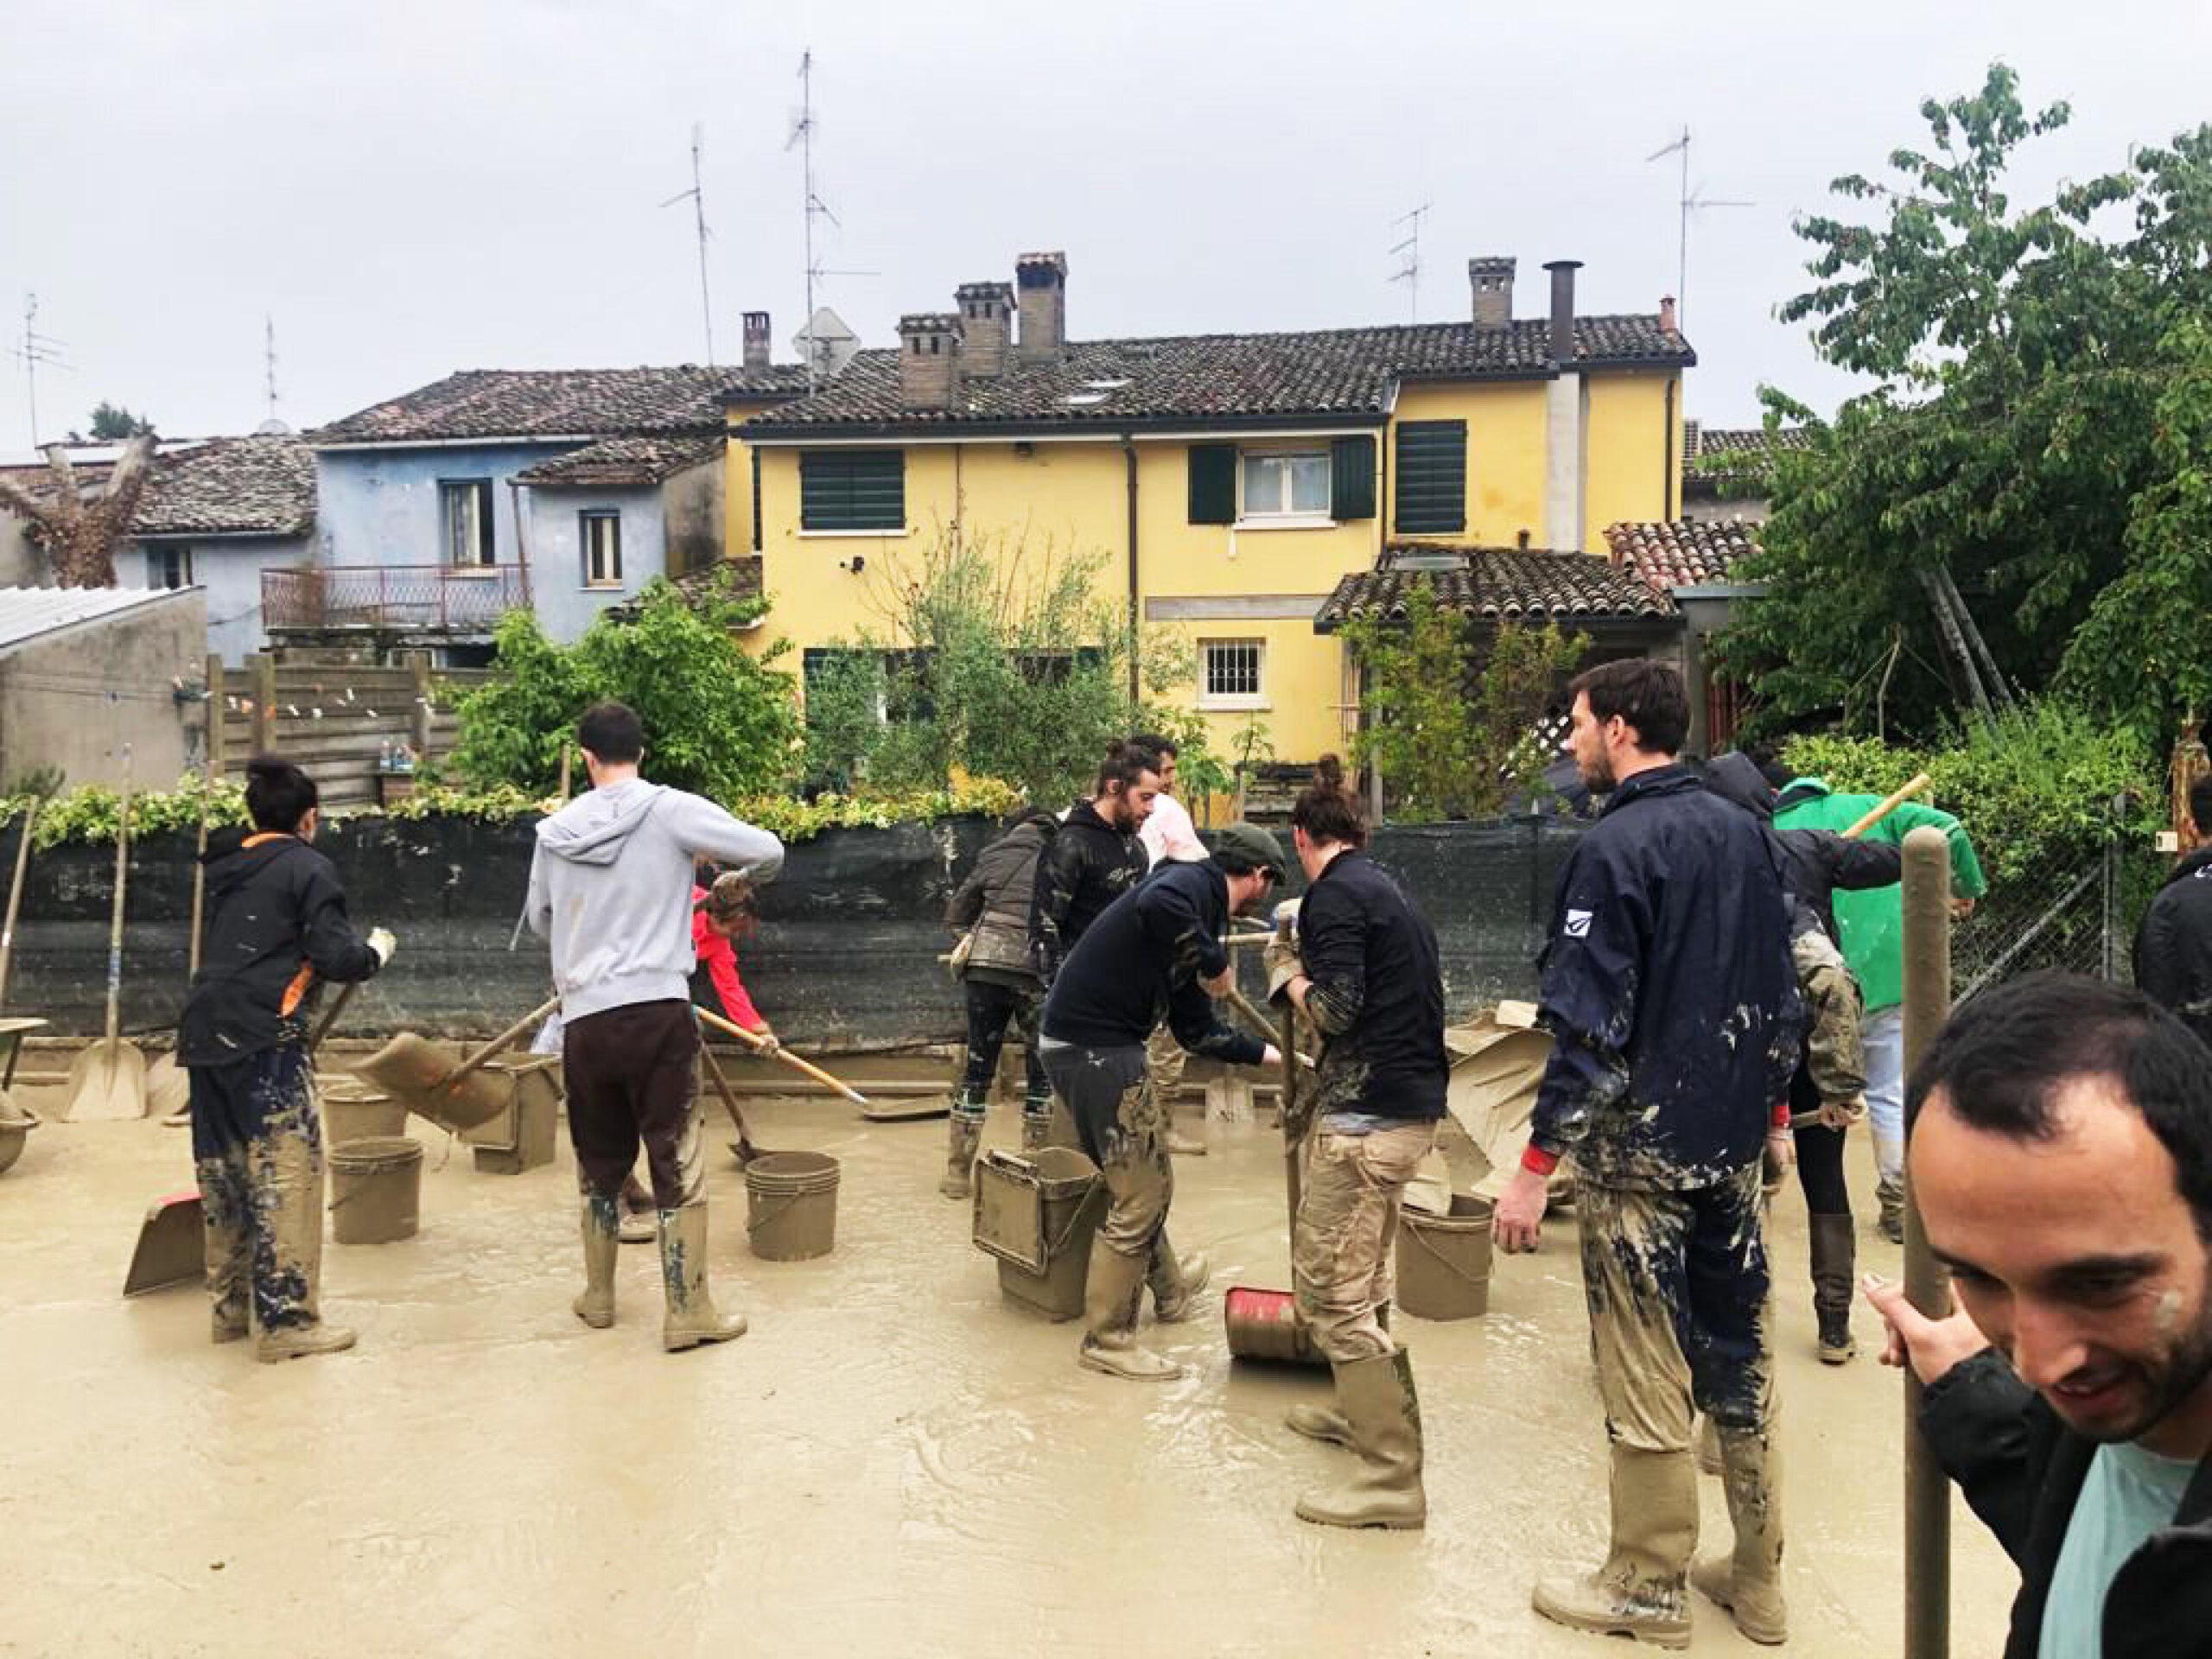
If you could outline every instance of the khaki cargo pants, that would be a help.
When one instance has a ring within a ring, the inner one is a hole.
[[[1300,1200],[1292,1252],[1295,1303],[1323,1356],[1334,1363],[1390,1354],[1395,1346],[1376,1312],[1395,1295],[1395,1249],[1402,1192],[1436,1141],[1436,1124],[1421,1121],[1357,1135],[1334,1134],[1318,1127],[1305,1149]]]

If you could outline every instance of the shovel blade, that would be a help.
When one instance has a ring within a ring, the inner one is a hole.
[[[73,1062],[65,1088],[64,1119],[75,1122],[137,1120],[146,1116],[145,1060],[134,1044],[119,1039],[98,1041],[81,1051]]]
[[[428,1039],[410,1032],[402,1032],[353,1070],[357,1075],[371,1081],[378,1090],[404,1103],[409,1111],[455,1134],[487,1123],[505,1109],[512,1094],[512,1079],[501,1072],[479,1070],[453,1084],[448,1083],[465,1057],[452,1046]]]
[[[165,1053],[156,1058],[147,1069],[144,1088],[149,1113],[168,1119],[186,1112],[190,1102],[190,1078],[186,1070],[178,1065],[173,1054]]]
[[[205,1281],[205,1236],[202,1198],[197,1188],[156,1200],[146,1212],[123,1289],[125,1298],[181,1284]]]

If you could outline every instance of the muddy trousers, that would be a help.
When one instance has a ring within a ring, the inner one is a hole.
[[[1402,1191],[1435,1143],[1436,1125],[1424,1120],[1355,1135],[1318,1130],[1306,1143],[1293,1254],[1294,1287],[1297,1307],[1321,1354],[1333,1363],[1390,1354],[1395,1345],[1377,1313],[1394,1299],[1395,1250]]]
[[[1698,1534],[1694,1475],[1689,1455],[1694,1412],[1703,1412],[1715,1421],[1728,1467],[1728,1504],[1737,1526],[1739,1566],[1750,1556],[1779,1564],[1781,1541],[1777,1461],[1770,1457],[1774,1421],[1770,1273],[1764,1246],[1759,1167],[1754,1163],[1719,1185],[1688,1190],[1622,1189],[1582,1179],[1579,1184],[1581,1255],[1598,1379],[1614,1463],[1612,1531],[1615,1572],[1640,1580],[1657,1597],[1678,1596]]]
[[[323,1225],[323,1166],[321,1124],[313,1091],[311,1065],[302,1045],[288,1041],[229,1065],[189,1067],[192,1141],[204,1215],[207,1277],[219,1322],[243,1335],[249,1313],[265,1332],[316,1325]]]
[[[577,1159],[580,1185],[586,1195],[616,1201],[643,1142],[657,1209],[666,1211],[704,1203],[697,1073],[699,1039],[691,1006],[684,1000],[671,999],[618,1007],[565,1022],[563,1049],[571,1141]]]
[[[1165,1230],[1173,1190],[1173,1171],[1164,1141],[1165,1114],[1150,1086],[1146,1049],[1141,1046],[1098,1049],[1055,1043],[1047,1039],[1041,1046],[1052,1084],[1068,1107],[1085,1154],[1099,1168],[1109,1195],[1109,1207],[1095,1236],[1093,1247],[1145,1264],[1144,1279],[1159,1300],[1164,1288],[1172,1297],[1179,1287],[1179,1272]],[[1139,1309],[1131,1305],[1124,1325],[1116,1308],[1111,1329],[1090,1333],[1101,1338],[1133,1330]]]
[[[1026,1065],[1025,1109],[1039,1114],[1049,1113],[1051,1085],[1039,1052],[1038,1022],[1041,1008],[1042,993],[1035,988],[1020,988],[972,976],[963,980],[967,1027],[967,1040],[962,1091],[963,1103],[979,1113],[990,1095],[1009,1027],[1017,1033],[1024,1046]]]

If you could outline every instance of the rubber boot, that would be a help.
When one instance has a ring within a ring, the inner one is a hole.
[[[1319,1442],[1351,1447],[1353,1444],[1351,1427],[1341,1408],[1333,1404],[1326,1406],[1302,1402],[1290,1407],[1285,1414],[1286,1426],[1300,1435]],[[1386,1333],[1390,1330],[1392,1306],[1387,1302],[1376,1306],[1376,1319]]]
[[[323,1173],[318,1148],[299,1130],[273,1134],[246,1154],[257,1171],[257,1228],[254,1298],[259,1312],[261,1329],[256,1349],[256,1359],[269,1363],[350,1349],[357,1339],[353,1330],[322,1322],[319,1312],[319,1286],[324,1224]]]
[[[626,1176],[616,1208],[618,1218],[617,1235],[620,1243],[652,1243],[658,1233],[654,1198],[633,1173]]]
[[[1166,1381],[1183,1375],[1181,1366],[1138,1344],[1135,1334],[1141,1301],[1146,1287],[1148,1258],[1128,1256],[1109,1248],[1103,1240],[1093,1238],[1085,1296],[1086,1330],[1077,1357],[1084,1367],[1131,1380]]]
[[[1904,1189],[1901,1182],[1886,1180],[1878,1181],[1877,1191],[1878,1206],[1878,1230],[1885,1239],[1893,1244],[1902,1244],[1904,1238]]]
[[[251,1197],[243,1152],[235,1151],[226,1155],[196,1160],[195,1166],[202,1202],[206,1283],[212,1295],[210,1338],[216,1344],[243,1339],[251,1333]]]
[[[706,1279],[707,1210],[703,1202],[658,1211],[659,1239],[666,1304],[663,1338],[664,1350],[673,1353],[706,1344],[727,1341],[745,1334],[748,1325],[742,1315],[722,1315],[715,1303]]]
[[[1698,1510],[1694,1464],[1688,1450],[1649,1452],[1616,1443],[1611,1448],[1611,1548],[1605,1566],[1590,1574],[1543,1580],[1535,1587],[1531,1602],[1537,1613],[1568,1627],[1599,1634],[1619,1635],[1672,1649],[1688,1646],[1691,1627],[1686,1600],[1686,1576],[1697,1535]]]
[[[1175,1323],[1188,1319],[1195,1311],[1198,1298],[1210,1279],[1210,1263],[1203,1252],[1179,1258],[1174,1255],[1163,1230],[1156,1240],[1147,1268],[1147,1285],[1153,1294],[1156,1319],[1162,1323]]]
[[[1699,1592],[1731,1613],[1739,1630],[1750,1640],[1767,1646],[1787,1642],[1787,1613],[1780,1580],[1783,1541],[1779,1503],[1779,1446],[1769,1430],[1723,1430],[1720,1436],[1725,1466],[1725,1489],[1736,1539],[1732,1554],[1699,1564],[1691,1577]]]
[[[606,1329],[614,1325],[614,1286],[616,1259],[622,1232],[621,1201],[587,1193],[582,1203],[582,1235],[587,1281],[585,1289],[573,1300],[573,1311],[584,1324],[594,1329]]]
[[[1294,1508],[1299,1517],[1314,1523],[1351,1528],[1420,1529],[1425,1525],[1426,1499],[1421,1480],[1423,1450],[1419,1405],[1408,1351],[1400,1347],[1389,1354],[1332,1363],[1332,1370],[1359,1468],[1345,1480],[1301,1495]]]
[[[1847,1213],[1830,1214],[1815,1213],[1809,1216],[1811,1274],[1818,1332],[1818,1357],[1822,1363],[1837,1366],[1848,1362],[1857,1351],[1849,1320],[1855,1281],[1855,1243],[1853,1217]]]
[[[1183,1156],[1206,1156],[1209,1151],[1208,1143],[1202,1138],[1184,1135],[1177,1130],[1171,1121],[1162,1137],[1162,1143],[1172,1155]]]
[[[1025,1154],[1033,1154],[1052,1146],[1052,1122],[1049,1100],[1039,1109],[1033,1103],[1025,1107],[1022,1121],[1022,1149]]]
[[[981,1103],[969,1104],[965,1095],[957,1098],[949,1119],[947,1164],[938,1187],[941,1196],[956,1200],[968,1198],[971,1191],[971,1171],[979,1150],[985,1116]]]

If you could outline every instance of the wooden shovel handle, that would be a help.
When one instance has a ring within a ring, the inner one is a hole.
[[[334,1027],[335,1023],[359,987],[358,982],[341,985],[313,1031],[307,1046],[307,1054],[311,1058]]]
[[[1844,839],[1858,839],[1896,810],[1914,794],[1928,787],[1931,781],[1929,772],[1922,772],[1882,801],[1841,834]]]
[[[119,1003],[121,976],[121,950],[124,934],[129,843],[129,814],[131,799],[131,749],[129,744],[124,745],[124,765],[119,801],[115,872],[107,976],[105,1041],[111,1051],[119,1038]]]
[[[25,882],[35,823],[42,803],[34,796],[27,808],[11,882],[4,923],[0,925],[0,1006],[4,1006],[12,962],[15,933]]]
[[[823,1084],[853,1103],[866,1108],[869,1103],[864,1096],[830,1074],[779,1045],[769,1056]],[[766,1047],[763,1039],[712,1011],[694,1006],[700,1020],[714,1028],[739,1039],[758,1052]]]
[[[749,1128],[735,1095],[718,1060],[709,1046],[702,1042],[699,1047],[702,1059],[712,1084],[732,1121],[741,1142],[749,1146],[752,1141]]]
[[[470,1054],[436,1085],[441,1089],[448,1089],[482,1067],[531,1027],[540,1023],[557,1009],[561,999],[556,995],[539,1006]]]

